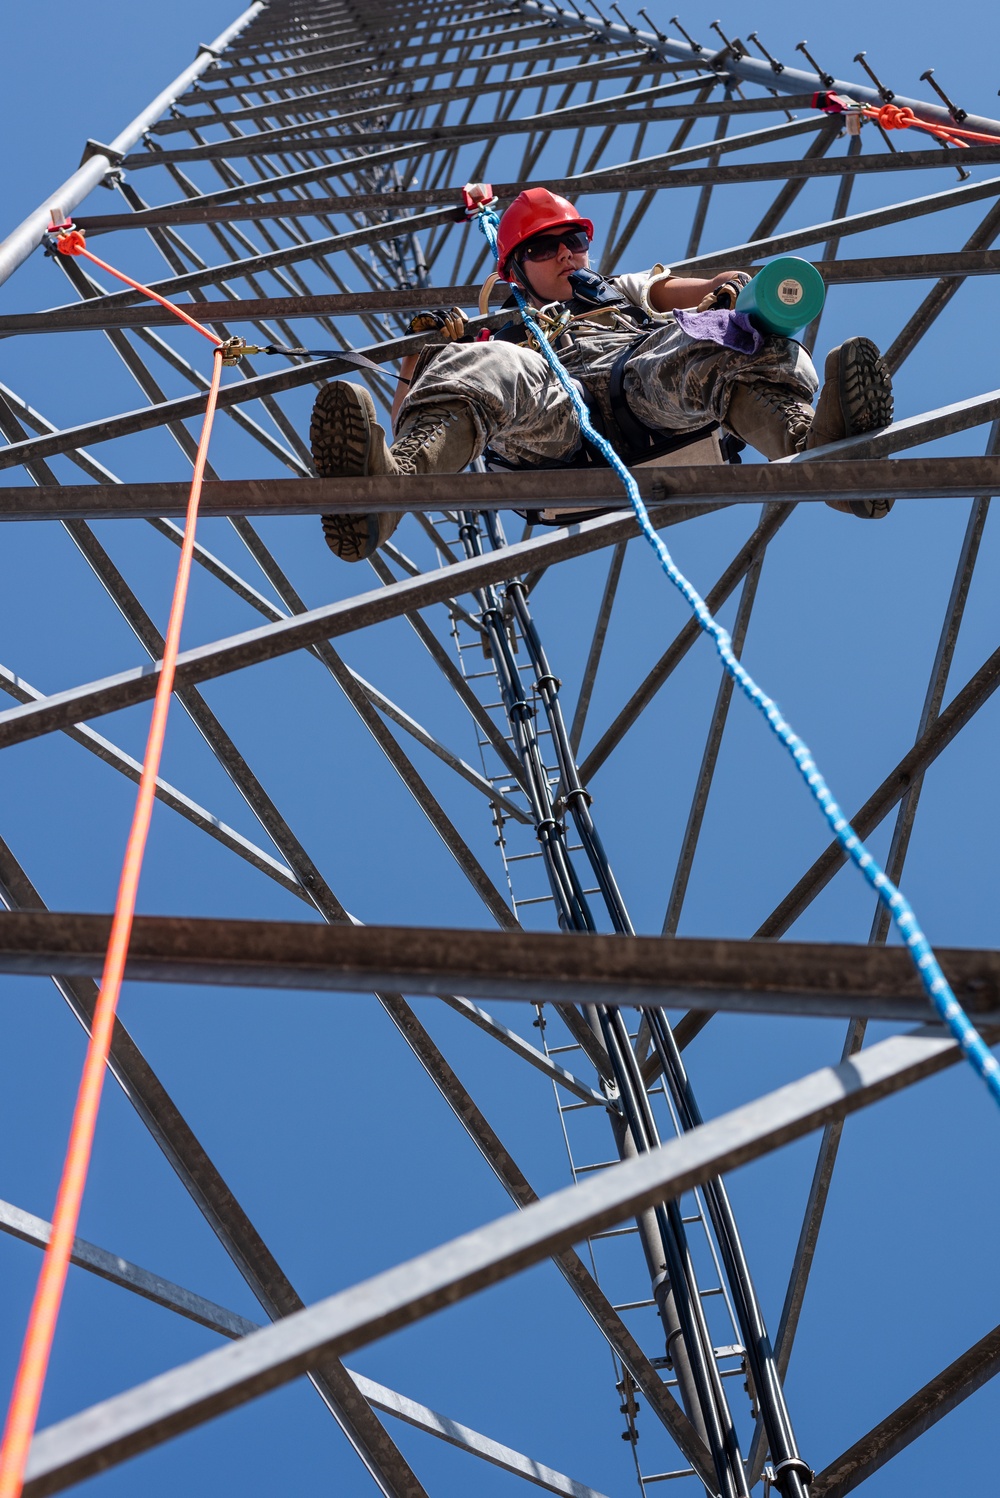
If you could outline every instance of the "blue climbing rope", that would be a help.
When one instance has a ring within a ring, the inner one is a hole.
[[[908,901],[877,862],[842,812],[804,741],[795,733],[772,699],[765,694],[733,653],[731,635],[716,621],[701,596],[679,569],[653,525],[635,479],[609,442],[593,427],[585,401],[533,316],[520,288],[511,283],[523,320],[536,340],[537,346],[572,402],[583,436],[601,452],[624,486],[642,533],[656,554],[664,573],[689,604],[701,629],[711,637],[724,667],[753,705],[763,714],[774,734],[786,748],[839,843],[889,911],[914,962],[923,987],[935,1009],[995,1099],[1000,1105],[1000,1066],[956,998]],[[477,222],[497,258],[498,214],[486,205],[476,211]]]

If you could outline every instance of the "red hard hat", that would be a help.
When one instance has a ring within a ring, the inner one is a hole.
[[[500,219],[498,234],[498,260],[501,271],[505,270],[511,256],[521,244],[538,234],[559,228],[579,227],[585,230],[589,240],[593,240],[594,226],[589,219],[582,218],[573,204],[567,199],[544,188],[530,188],[519,193]]]

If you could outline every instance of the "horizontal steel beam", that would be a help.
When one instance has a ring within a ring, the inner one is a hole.
[[[692,115],[709,118],[812,108],[812,93],[780,100],[772,96],[693,101],[675,105],[656,104],[656,114],[634,114],[638,124],[645,118],[682,120]],[[437,102],[454,101],[457,89],[385,94],[378,102],[348,111],[340,110],[315,122],[318,126],[337,125],[343,129],[357,121],[375,116],[385,118]],[[278,99],[269,104],[226,112],[226,123],[245,118],[302,114],[322,107],[323,94]],[[568,75],[584,70],[562,69],[549,76],[537,75],[486,83],[478,93],[474,84],[462,91],[471,96],[517,88],[548,88],[577,80]],[[216,113],[199,116],[172,117],[159,123],[151,133],[166,134],[218,126],[221,118]],[[717,78],[703,73],[653,87],[660,97],[695,91]],[[633,94],[596,99],[584,108],[611,113],[640,101],[651,92],[647,89]],[[558,122],[581,106],[572,105],[546,112],[540,123]],[[289,131],[311,129],[309,122],[282,127]]]
[[[349,316],[374,312],[404,312],[432,306],[477,307],[481,286],[477,284],[230,300],[196,304],[200,319],[211,327],[213,313],[217,308],[219,321],[231,325],[244,321]],[[872,257],[814,262],[828,286],[890,280],[915,280],[1000,274],[1000,251],[981,250]],[[177,325],[175,314],[155,303],[110,307],[90,302],[43,311],[0,315],[0,336],[68,331],[83,331]],[[495,305],[508,296],[507,287],[502,283],[490,293]],[[279,205],[267,204],[260,206],[275,210]],[[747,269],[757,271],[761,266],[751,264]]]
[[[999,1325],[952,1363],[865,1436],[817,1475],[809,1490],[813,1498],[843,1498],[1000,1372],[1000,1329]]]
[[[401,581],[377,591],[341,601],[181,653],[177,665],[177,689],[264,661],[431,605],[491,583],[509,580],[540,565],[548,565],[631,538],[639,528],[630,513],[608,515]],[[154,695],[158,663],[78,686],[0,715],[0,748],[149,699]],[[828,466],[825,459],[860,447],[868,457],[1000,417],[1000,391],[973,400],[905,421],[872,436],[853,438],[813,451],[820,483]],[[710,507],[707,501],[661,508],[652,499],[654,525],[677,523]],[[756,468],[758,473],[804,472],[810,465],[795,459]],[[987,462],[987,492],[993,492],[997,482],[996,460],[978,460]],[[642,482],[666,484],[667,480],[648,470]],[[437,506],[442,504],[443,477],[430,476],[437,485]],[[366,478],[350,482],[372,486],[380,481]],[[484,485],[491,476],[477,476]]]
[[[205,517],[247,515],[256,517],[381,511],[406,514],[465,507],[488,511],[544,507],[572,511],[590,504],[629,511],[620,482],[611,469],[579,470],[568,469],[522,473],[425,475],[338,479],[271,478],[206,481],[200,512]],[[994,494],[1000,490],[1000,462],[983,456],[732,465],[664,467],[634,470],[642,494],[651,504],[699,505],[819,502],[870,497],[894,497],[899,499],[956,498]],[[183,515],[190,485],[186,482],[159,481],[146,483],[55,485],[33,490],[23,486],[0,487],[0,520],[125,519]]]
[[[383,76],[370,79],[367,89],[379,91],[377,102],[369,102],[362,107],[351,107],[346,95],[361,93],[355,85],[339,85],[303,91],[299,79],[292,80],[299,93],[288,93],[282,88],[283,97],[225,110],[225,123],[272,118],[334,107],[339,100],[344,107],[337,107],[337,116],[344,125],[374,115],[398,112],[497,93],[513,93],[520,90],[564,85],[598,78],[602,79],[622,75],[628,57],[615,56],[604,60],[554,69],[548,72],[543,81],[527,73],[508,79],[503,78],[429,89],[410,82],[407,75]],[[184,132],[219,125],[220,115],[211,113],[172,116],[157,123],[149,133],[155,135]],[[639,52],[626,72],[634,78],[644,57]],[[518,49],[518,63],[524,59],[524,50]]]
[[[839,218],[770,236],[766,238],[716,250],[673,263],[672,268],[677,274],[713,267],[743,266],[759,259],[792,252],[836,238],[885,227],[1000,195],[1000,176]]]
[[[962,1054],[953,1042],[925,1029],[876,1044],[838,1067],[827,1067],[701,1126],[678,1138],[478,1229],[229,1345],[173,1370],[38,1433],[31,1447],[24,1498],[41,1498],[106,1469],[300,1377],[324,1355],[342,1356],[501,1282],[588,1237],[797,1139],[832,1119],[842,1117],[954,1064]]]
[[[480,284],[436,288],[421,287],[405,289],[222,300],[185,304],[197,312],[199,320],[212,327],[214,318],[228,325],[246,321],[328,316],[351,316],[371,312],[407,312],[431,306],[477,306]],[[0,336],[19,333],[159,326],[177,327],[176,314],[154,302],[144,301],[136,305],[107,307],[91,302],[56,307],[48,311],[0,316]],[[492,300],[497,303],[510,293],[505,285],[493,293]]]
[[[280,656],[315,643],[436,604],[470,590],[515,577],[537,565],[546,565],[611,545],[639,533],[632,515],[613,515],[587,522],[427,573],[288,619],[180,654],[176,676],[177,689]],[[0,714],[0,748],[154,697],[159,664],[136,668]],[[670,520],[686,518],[697,512],[689,508],[671,512]]]
[[[126,975],[130,980],[345,992],[395,990],[432,996],[448,989],[482,999],[684,1007],[819,1017],[861,1016],[894,1021],[932,1021],[934,1016],[908,952],[903,948],[682,938],[666,941],[653,937],[374,926],[363,927],[221,919],[146,916],[136,918]],[[107,944],[111,916],[53,912],[0,913],[0,972],[24,975],[99,976]],[[947,949],[937,954],[958,998],[980,1024],[1000,1024],[1000,951]]]
[[[594,100],[500,122],[494,120],[412,127],[407,129],[355,129],[337,112],[307,120],[266,128],[236,138],[230,137],[172,151],[156,151],[153,162],[189,159],[215,159],[215,155],[269,155],[275,152],[316,146],[357,148],[395,144],[422,147],[432,142],[447,146],[493,137],[586,126],[685,118],[691,111],[687,105],[662,105],[651,101],[716,84],[716,79],[711,75],[652,85],[633,93]],[[758,112],[781,112],[783,105],[772,98],[752,101]],[[149,154],[125,159],[124,166],[149,165]],[[384,117],[386,103],[396,102],[390,94],[380,107]],[[212,122],[217,128],[221,120],[217,115]],[[811,101],[804,99],[801,107],[808,107]]]

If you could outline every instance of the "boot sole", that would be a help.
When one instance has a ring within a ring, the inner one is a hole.
[[[367,475],[376,415],[373,399],[365,388],[342,381],[322,385],[315,402],[310,427],[310,444],[317,471],[321,477],[351,477]]]
[[[321,387],[314,405],[310,427],[310,445],[317,472],[322,477],[359,477],[367,474],[376,414],[373,400],[366,389],[340,380]],[[356,562],[367,559],[377,550],[379,539],[378,515],[373,514],[334,514],[320,516],[324,538],[331,551],[342,560]]]
[[[856,337],[846,341],[842,348],[839,364],[839,397],[848,437],[865,434],[888,425],[893,420],[894,404],[890,372],[876,345],[868,338]]]
[[[893,419],[894,403],[890,371],[877,346],[868,338],[856,337],[845,342],[839,368],[839,395],[848,437],[866,434],[889,425]],[[884,518],[894,505],[894,499],[850,500],[851,512],[860,518]]]

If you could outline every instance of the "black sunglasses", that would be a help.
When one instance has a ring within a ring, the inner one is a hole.
[[[581,229],[571,229],[559,234],[543,234],[535,236],[520,247],[519,254],[525,260],[531,262],[542,262],[554,259],[563,244],[574,254],[587,252],[590,242],[585,231]]]

